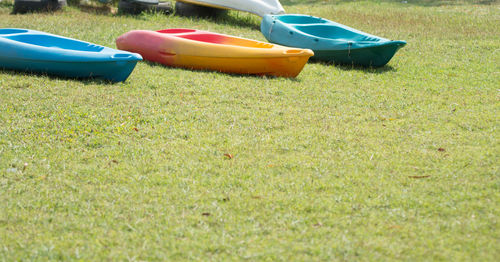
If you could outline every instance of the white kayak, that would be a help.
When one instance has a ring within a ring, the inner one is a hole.
[[[217,8],[230,9],[249,12],[258,15],[262,17],[269,14],[284,14],[285,10],[284,9],[278,0],[176,0],[178,1],[191,4],[213,7]]]

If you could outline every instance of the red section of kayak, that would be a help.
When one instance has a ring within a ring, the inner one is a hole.
[[[308,60],[313,54],[312,50],[304,49],[290,48],[258,41],[226,35],[191,29],[168,29],[158,31],[134,30],[119,37],[116,42],[119,49],[140,53],[146,60],[160,63],[168,66],[188,68],[193,69],[214,70],[222,72],[242,74],[271,75],[275,76],[294,77],[298,75]]]

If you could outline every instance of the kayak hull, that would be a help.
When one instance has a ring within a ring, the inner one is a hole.
[[[302,48],[308,48],[314,51],[315,56],[311,59],[333,63],[365,66],[380,67],[386,65],[393,57],[398,50],[407,44],[405,41],[398,41],[390,40],[369,34],[328,20],[312,16],[298,15],[266,15],[261,24],[261,31],[267,39],[271,42],[287,46],[292,46]]]
[[[187,3],[217,8],[226,9],[231,9],[248,12],[258,15],[262,17],[268,14],[281,14],[285,12],[281,4],[278,0],[176,0],[178,1]]]
[[[143,60],[140,55],[113,49],[69,38],[32,30],[22,29],[0,29],[0,68],[12,70],[45,74],[73,78],[100,78],[115,82],[125,81],[134,69],[138,61]]]
[[[137,62],[124,61],[126,62],[88,62],[84,63],[80,62],[56,62],[52,61],[48,62],[44,61],[24,60],[19,59],[5,58],[0,57],[0,67],[11,70],[51,75],[70,78],[96,78],[105,79],[114,82],[121,82],[126,80],[135,68]]]
[[[374,46],[365,48],[361,48],[349,50],[315,50],[315,56],[310,59],[317,61],[322,61],[331,63],[344,64],[351,64],[363,66],[368,67],[370,66],[375,67],[381,67],[387,64],[393,57],[400,48],[404,45],[396,41],[395,41],[382,45]]]
[[[262,76],[267,75],[279,77],[291,77],[289,78],[297,77],[303,66],[308,61],[304,58],[302,62],[295,58],[285,57],[269,58],[265,59],[257,58],[219,58],[213,57],[209,58],[196,56],[181,56],[174,67],[179,67],[198,70],[207,70],[216,71],[233,74],[261,75]],[[291,63],[295,64],[297,66],[290,66]]]
[[[226,73],[260,75],[268,75],[282,77],[296,77],[313,54],[311,50],[290,48],[252,40],[198,30],[186,29],[169,29],[157,31],[137,30],[129,32],[119,37],[116,42],[119,49],[140,53],[146,60],[169,66],[200,70],[212,70]]]

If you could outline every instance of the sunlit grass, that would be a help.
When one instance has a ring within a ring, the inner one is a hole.
[[[386,38],[407,40],[408,44],[384,68],[368,69],[309,63],[297,79],[250,77],[169,68],[141,62],[126,83],[112,84],[97,80],[80,81],[0,70],[0,260],[245,260],[373,260],[464,260],[493,261],[498,256],[500,201],[498,126],[498,101],[500,46],[498,5],[473,2],[449,5],[405,4],[400,1],[282,1],[289,13],[304,13],[324,17]],[[194,28],[264,40],[259,30],[259,17],[231,11],[229,16],[216,19],[198,19],[144,13],[137,17],[87,13],[73,7],[51,14],[10,15],[11,4],[1,2],[0,7],[0,27],[29,28],[80,39],[112,47],[117,36],[134,29]]]

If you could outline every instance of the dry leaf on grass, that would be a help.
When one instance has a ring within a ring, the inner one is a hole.
[[[427,178],[431,176],[429,175],[422,175],[420,176],[417,175],[413,176],[407,176],[410,178],[419,179],[423,178]]]

